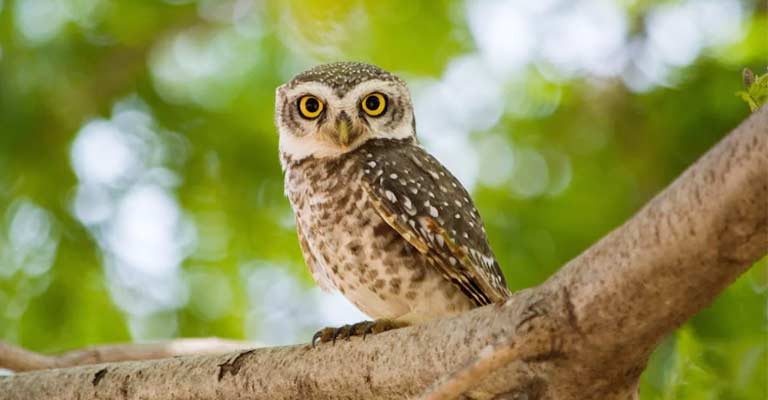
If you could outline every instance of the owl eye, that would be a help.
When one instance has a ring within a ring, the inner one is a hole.
[[[310,119],[314,119],[318,117],[322,112],[324,108],[324,105],[322,101],[315,97],[310,95],[305,95],[300,98],[298,102],[298,108],[301,115],[305,118]]]
[[[364,112],[370,116],[376,117],[381,115],[386,110],[387,100],[386,96],[380,93],[376,92],[368,95],[362,100],[361,105]]]

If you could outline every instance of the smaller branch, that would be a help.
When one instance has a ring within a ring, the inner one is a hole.
[[[45,355],[31,351],[0,341],[0,368],[18,372],[67,367],[111,362],[145,360],[166,358],[183,355],[224,353],[260,347],[259,343],[228,340],[217,338],[188,338],[160,342],[106,345],[89,347],[70,351],[57,355]]]
[[[453,400],[467,393],[493,374],[514,362],[533,362],[550,360],[562,357],[564,342],[574,327],[570,321],[571,315],[558,316],[556,310],[568,309],[569,295],[566,289],[555,293],[544,291],[537,293],[523,291],[517,292],[514,296],[526,295],[528,300],[524,302],[519,317],[508,337],[502,338],[495,344],[490,344],[481,349],[472,360],[436,381],[421,395],[420,400]],[[506,308],[516,307],[514,297],[504,303],[497,303],[496,308],[500,313]],[[507,376],[508,381],[515,380],[512,376]]]
[[[452,400],[460,396],[478,384],[488,375],[493,371],[497,370],[517,359],[522,359],[525,348],[525,346],[517,346],[512,342],[497,346],[488,346],[481,351],[473,362],[458,370],[437,382],[421,396],[421,400]]]
[[[53,368],[52,357],[29,351],[6,343],[0,340],[0,368],[6,369],[17,372]]]

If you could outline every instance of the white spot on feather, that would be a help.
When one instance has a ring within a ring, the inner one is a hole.
[[[442,235],[437,235],[436,237],[436,241],[439,246],[442,247],[443,247],[445,243],[444,239]]]
[[[435,207],[431,206],[429,206],[429,213],[433,218],[437,218],[439,215],[438,211]]]
[[[410,209],[412,208],[412,204],[410,199],[409,198],[405,196],[401,196],[403,203],[403,204],[406,208]]]

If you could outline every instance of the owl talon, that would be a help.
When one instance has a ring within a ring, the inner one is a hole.
[[[376,321],[364,321],[355,325],[357,325],[357,334],[362,337],[364,341],[369,332],[369,330],[372,326],[376,324]]]
[[[349,338],[351,334],[352,330],[350,325],[343,325],[335,330],[332,336],[332,343],[335,344],[338,337],[341,336],[344,338],[349,339]],[[346,333],[346,336],[343,335]]]
[[[386,331],[403,327],[408,325],[407,323],[384,319],[373,321],[364,321],[349,325],[345,325],[337,328],[329,327],[323,329],[317,332],[313,335],[311,343],[313,348],[319,343],[325,343],[330,342],[335,344],[338,339],[344,339],[348,340],[353,336],[361,336],[363,340],[368,335],[380,333]]]
[[[396,329],[407,326],[407,323],[386,319],[382,319],[373,321],[366,327],[362,333],[363,338],[370,334],[376,334],[390,330]]]
[[[373,322],[367,326],[366,327],[363,331],[362,335],[363,341],[367,335],[372,334],[372,331],[375,324],[375,322]]]
[[[312,338],[311,344],[314,349],[317,343],[325,343],[330,341],[333,335],[336,330],[336,328],[327,327],[315,333]]]
[[[352,336],[361,336],[363,331],[366,326],[373,323],[372,321],[362,321],[351,325],[350,329],[347,334],[346,339],[348,339]]]

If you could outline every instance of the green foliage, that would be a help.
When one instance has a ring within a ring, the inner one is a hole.
[[[327,321],[300,254],[288,202],[284,199],[273,117],[274,88],[308,65],[340,59],[369,61],[400,74],[410,83],[416,100],[418,132],[427,146],[472,186],[473,196],[487,226],[488,236],[513,290],[536,285],[634,213],[749,114],[733,93],[740,87],[738,71],[744,66],[763,67],[768,50],[766,8],[755,1],[691,1],[589,2],[551,7],[534,2],[510,2],[507,8],[483,14],[476,7],[504,2],[410,1],[297,1],[0,0],[0,338],[40,351],[57,351],[94,344],[183,336],[245,337],[274,342],[307,340],[313,330]],[[767,328],[768,262],[764,259],[727,289],[722,296],[660,345],[642,378],[641,399],[759,399],[768,397],[768,351]],[[763,74],[740,95],[753,106],[765,101],[768,74]],[[615,35],[621,46],[606,49],[613,13],[623,16],[627,33]],[[663,15],[673,15],[674,40],[658,32]],[[580,21],[596,7],[610,7],[606,19]],[[737,30],[725,29],[727,15],[739,17]],[[696,23],[708,15],[717,15],[717,23]],[[732,14],[710,12],[725,3]],[[110,143],[85,140],[94,132]],[[597,25],[597,34],[573,38]],[[484,20],[502,14],[502,25]],[[596,50],[610,53],[592,61]],[[498,32],[485,38],[484,27]]]
[[[643,377],[642,395],[646,399],[717,399],[744,400],[762,398],[768,384],[766,365],[768,361],[765,332],[765,318],[755,318],[764,312],[764,304],[749,301],[748,291],[757,290],[764,294],[768,288],[768,258],[756,264],[753,269],[743,276],[709,308],[704,310],[689,323],[662,344],[651,359],[648,370]]]
[[[767,102],[768,102],[768,73],[762,75],[755,75],[749,68],[744,68],[743,75],[744,83],[746,90],[737,92],[737,95],[741,97],[749,106],[750,110],[754,112]]]

